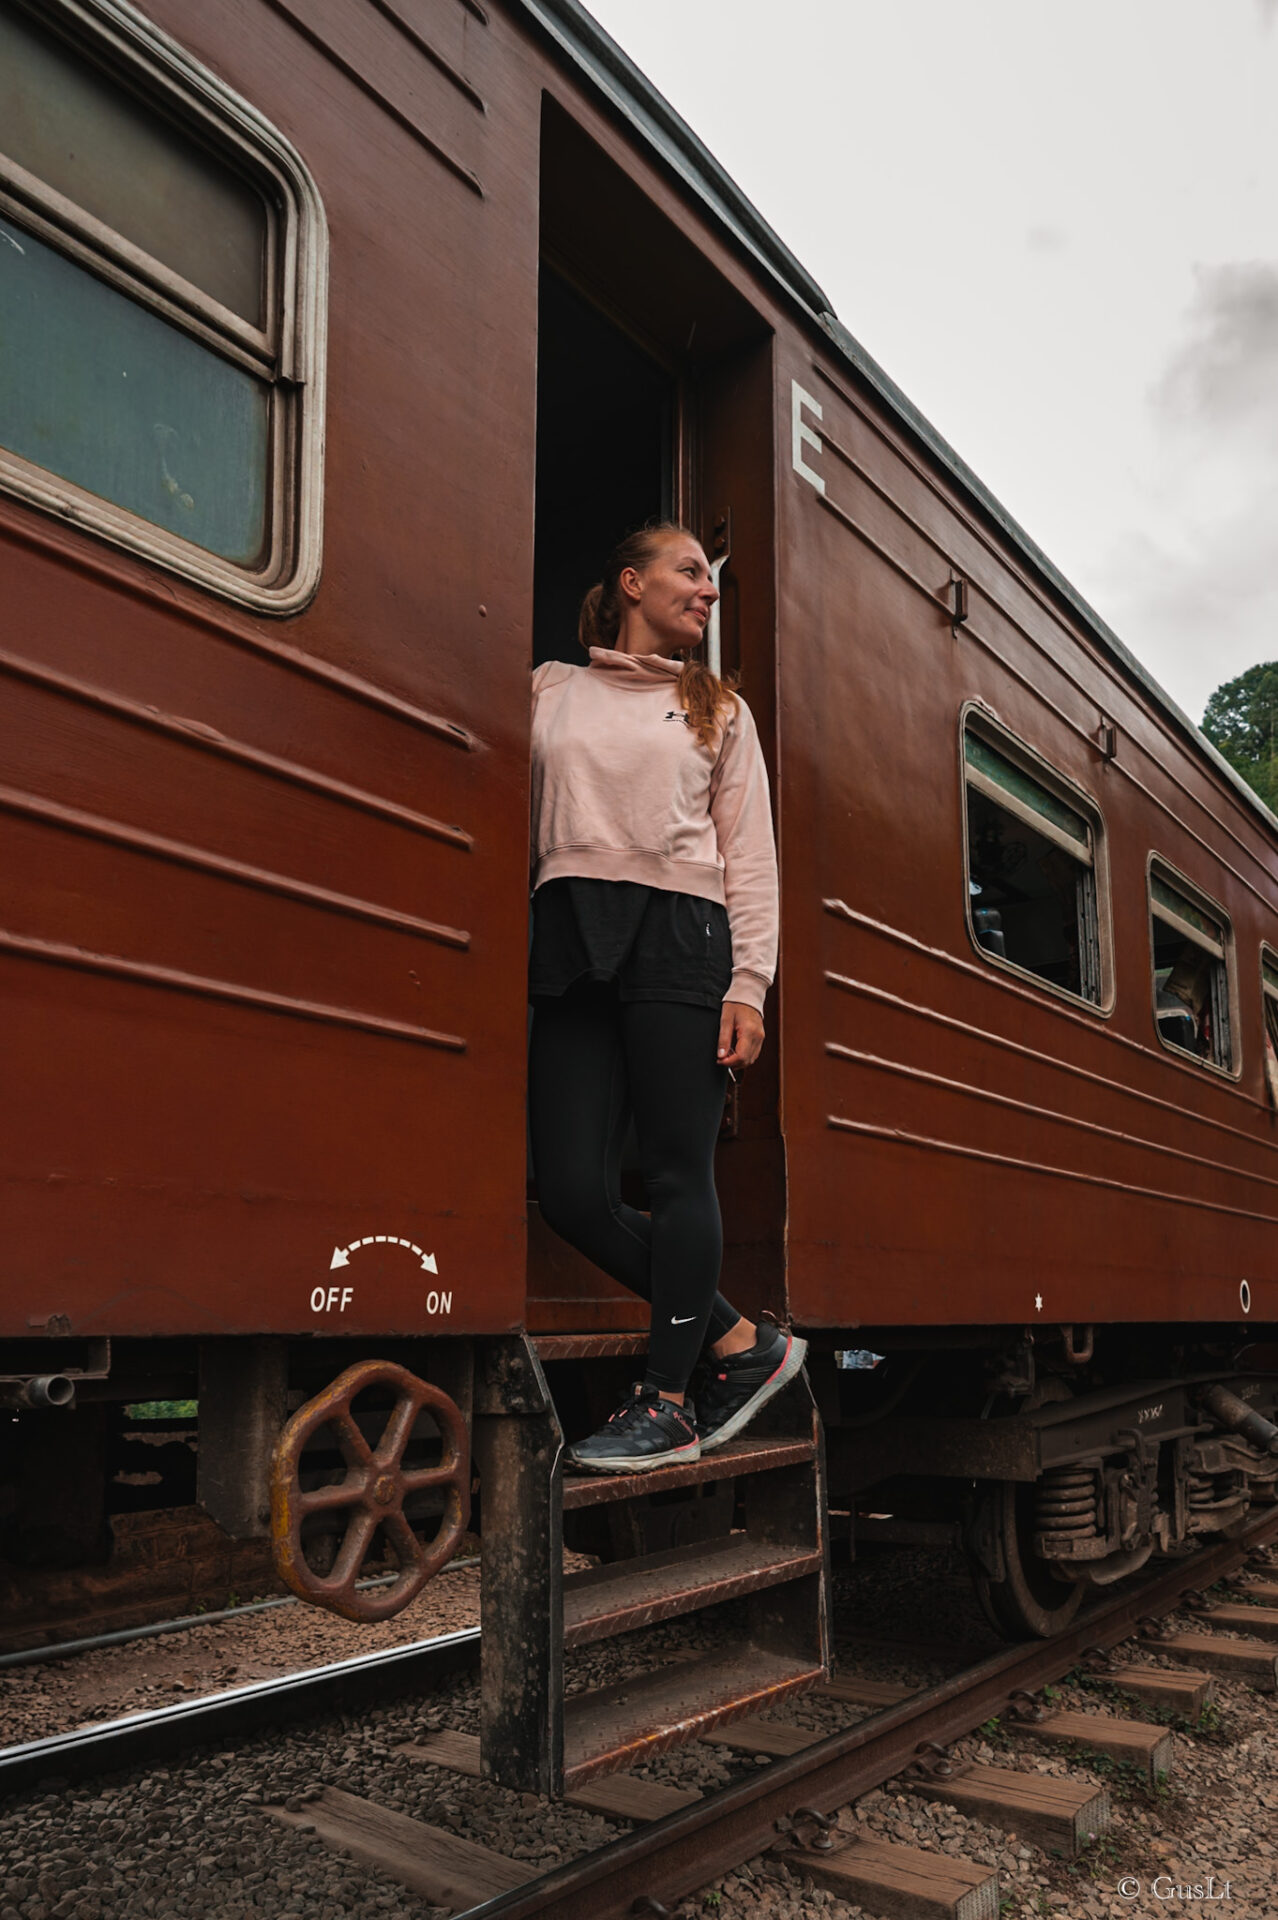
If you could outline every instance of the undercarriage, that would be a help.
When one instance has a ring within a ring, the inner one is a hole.
[[[969,1361],[960,1380],[954,1352],[898,1349],[852,1369],[820,1366],[833,1508],[846,1508],[854,1542],[958,1546],[967,1558],[982,1611],[999,1632],[1011,1638],[1051,1635],[1071,1619],[1089,1594],[1137,1572],[1153,1555],[1185,1556],[1205,1537],[1231,1537],[1251,1513],[1278,1498],[1278,1376],[1222,1363],[1221,1353],[1148,1352],[1161,1366],[1122,1377],[1137,1356],[1113,1337],[1098,1361],[1091,1334],[1076,1344],[1071,1330],[1055,1352],[1024,1341]],[[984,1391],[970,1390],[976,1374]]]

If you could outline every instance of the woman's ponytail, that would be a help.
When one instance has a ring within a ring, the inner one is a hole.
[[[604,593],[604,585],[601,581],[591,588],[583,599],[579,615],[578,638],[583,650],[588,652],[591,646],[609,644],[601,635],[601,609]]]

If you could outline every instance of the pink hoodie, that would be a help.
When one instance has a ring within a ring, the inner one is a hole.
[[[588,668],[548,661],[532,675],[532,885],[565,875],[626,880],[713,900],[727,906],[735,971],[726,998],[761,1009],[776,965],[778,914],[777,870],[767,775],[752,714],[739,695],[721,726],[716,748],[704,747],[675,700],[681,661],[591,647]]]

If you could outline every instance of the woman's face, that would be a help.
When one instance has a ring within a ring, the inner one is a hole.
[[[644,642],[638,650],[669,654],[701,643],[711,608],[719,597],[705,553],[697,541],[680,535],[664,539],[652,561],[642,569],[624,569],[619,580],[625,608],[639,619],[626,622],[636,640]]]

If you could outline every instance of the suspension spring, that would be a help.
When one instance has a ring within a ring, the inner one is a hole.
[[[1228,1473],[1213,1475],[1205,1473],[1192,1473],[1188,1481],[1188,1504],[1191,1511],[1202,1511],[1215,1509],[1229,1504],[1238,1497],[1241,1490],[1236,1488],[1232,1476]]]
[[[1035,1488],[1035,1531],[1043,1534],[1066,1535],[1075,1538],[1088,1538],[1097,1536],[1097,1476],[1094,1469],[1076,1465],[1049,1468],[1040,1479]]]

